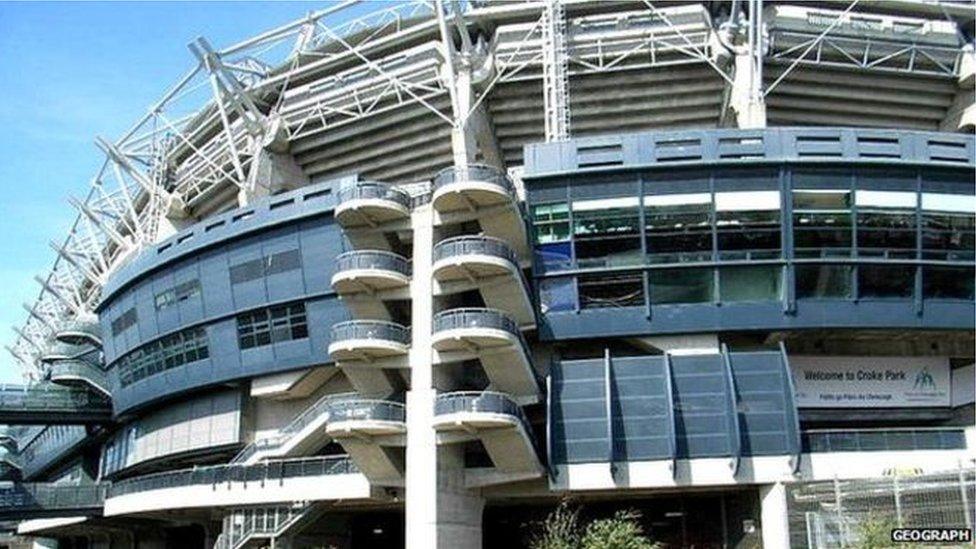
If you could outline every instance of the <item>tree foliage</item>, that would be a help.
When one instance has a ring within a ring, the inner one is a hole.
[[[583,525],[579,519],[579,508],[572,508],[565,500],[544,519],[533,524],[528,544],[530,549],[658,549],[658,545],[650,541],[644,533],[639,521],[640,515],[636,510],[619,511],[609,518],[595,520]]]

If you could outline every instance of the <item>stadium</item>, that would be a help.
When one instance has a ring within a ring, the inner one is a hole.
[[[120,138],[95,138],[105,160],[80,199],[71,231],[52,245],[53,263],[7,349],[24,368],[25,383],[0,392],[0,546],[78,548],[404,547],[411,549],[524,547],[533,524],[566,500],[594,518],[636,509],[643,532],[666,548],[852,547],[879,515],[896,528],[974,528],[976,433],[974,407],[976,196],[974,5],[950,0],[763,1],[552,0],[517,2],[339,2],[234,45],[218,46],[201,37],[188,44],[188,69]]]

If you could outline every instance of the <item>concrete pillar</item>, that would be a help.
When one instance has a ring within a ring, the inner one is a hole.
[[[735,69],[730,100],[730,104],[736,115],[736,125],[740,128],[764,128],[766,124],[766,105],[762,97],[755,91],[753,87],[761,88],[760,78],[753,66],[752,58],[747,49],[735,55]]]
[[[786,486],[781,483],[760,486],[761,528],[763,547],[770,548],[790,547],[790,542]]]
[[[434,306],[432,272],[432,253],[434,237],[433,214],[430,204],[415,209],[413,216],[413,275],[411,284],[412,338],[410,354],[411,388],[406,398],[408,428],[407,437],[405,486],[406,490],[406,549],[469,549],[481,547],[481,520],[484,501],[478,494],[467,489],[464,484],[463,449],[458,445],[438,448],[433,423],[437,386],[432,365],[433,353],[431,344],[432,322]]]
[[[415,209],[412,217],[413,241],[413,274],[411,284],[412,338],[409,356],[411,387],[406,396],[406,407],[408,426],[407,437],[405,487],[408,495],[405,511],[406,549],[428,549],[437,547],[437,455],[436,434],[433,428],[433,410],[436,393],[433,383],[431,338],[433,309],[432,280],[433,212],[429,204]]]

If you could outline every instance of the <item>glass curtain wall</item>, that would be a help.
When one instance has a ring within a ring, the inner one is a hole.
[[[532,206],[538,272],[549,275],[567,272],[563,278],[548,277],[539,283],[542,306],[547,311],[673,304],[782,300],[784,292],[786,262],[793,267],[797,299],[907,299],[921,291],[921,298],[972,299],[976,238],[976,196],[950,193],[959,181],[923,183],[919,193],[918,171],[801,167],[788,174],[787,196],[781,196],[779,177],[771,170],[717,171],[710,177],[702,172],[671,174],[643,181],[644,195],[552,202]],[[784,231],[789,231],[793,250],[784,250]]]

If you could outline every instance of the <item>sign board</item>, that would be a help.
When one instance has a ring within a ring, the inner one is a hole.
[[[800,408],[847,408],[950,407],[950,368],[948,358],[942,357],[857,357],[791,356],[789,360],[796,389],[796,405]]]

